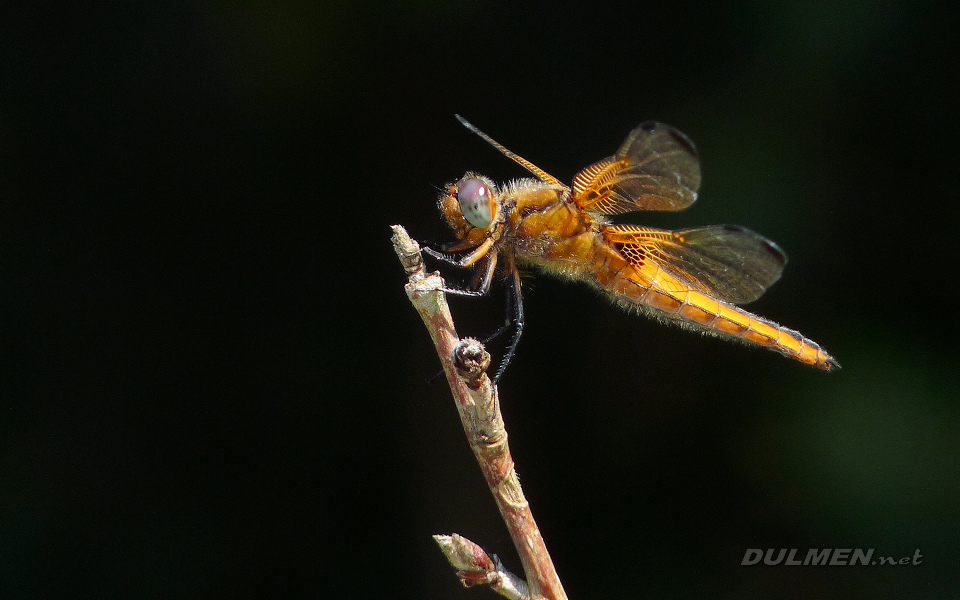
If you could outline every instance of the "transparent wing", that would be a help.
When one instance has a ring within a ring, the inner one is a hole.
[[[641,124],[630,133],[616,155],[585,168],[576,175],[573,182],[573,201],[583,209],[605,214],[617,214],[641,210],[675,211],[688,207],[695,201],[700,181],[699,159],[692,141],[679,131],[661,123],[649,121]]]
[[[753,232],[738,226],[723,225],[672,231],[627,225],[616,225],[604,228],[603,235],[627,261],[636,267],[646,267],[652,261],[669,273],[697,290],[724,301],[735,304],[747,303],[757,299],[779,278],[786,263],[786,256],[776,244]]]

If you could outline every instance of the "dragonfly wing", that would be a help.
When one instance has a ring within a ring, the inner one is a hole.
[[[573,182],[573,201],[583,209],[604,214],[617,214],[641,210],[675,211],[688,207],[696,200],[700,179],[699,159],[693,143],[683,134],[670,126],[649,121],[641,124],[630,133],[616,155],[585,168],[576,175]]]
[[[615,225],[604,228],[603,235],[626,260],[640,271],[646,272],[652,262],[692,288],[718,299],[734,304],[743,304],[755,300],[780,277],[786,262],[786,256],[776,244],[760,235],[739,226],[722,225],[673,231],[628,225]]]

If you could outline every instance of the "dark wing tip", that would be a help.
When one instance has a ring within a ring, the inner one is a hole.
[[[681,132],[671,127],[669,130],[671,137],[682,147],[695,157],[699,158],[699,154],[692,140]]]
[[[763,244],[768,251],[778,260],[781,266],[785,266],[787,262],[787,257],[784,251],[774,242],[763,237]]]
[[[724,231],[747,234],[756,240],[780,263],[781,267],[786,265],[787,261],[787,256],[781,247],[774,242],[760,235],[745,227],[737,225],[720,225]]]
[[[679,145],[690,154],[699,159],[699,154],[693,141],[683,133],[677,129],[669,125],[659,122],[650,120],[642,122],[637,129],[648,132],[660,131],[667,134]]]

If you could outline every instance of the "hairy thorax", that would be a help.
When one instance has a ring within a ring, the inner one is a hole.
[[[604,221],[579,209],[569,201],[569,191],[548,186],[536,180],[525,179],[510,183],[505,195],[507,229],[506,236],[510,238],[517,257],[523,263],[532,264],[552,273],[575,279],[582,279],[598,262],[602,262],[603,247],[600,230]]]

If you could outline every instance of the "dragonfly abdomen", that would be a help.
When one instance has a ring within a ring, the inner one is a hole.
[[[824,370],[831,370],[840,366],[818,344],[796,331],[789,329],[735,306],[711,297],[684,284],[658,267],[653,274],[641,273],[628,264],[619,269],[603,269],[596,274],[595,283],[626,309],[634,309],[709,333],[758,345],[778,352],[788,357]]]

